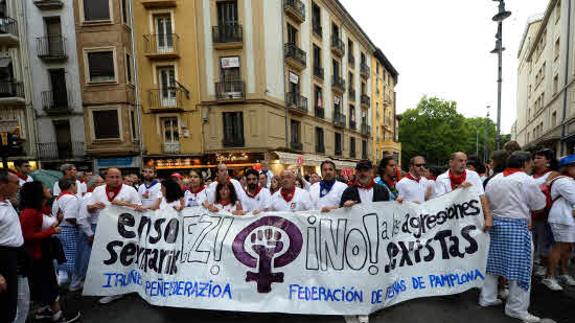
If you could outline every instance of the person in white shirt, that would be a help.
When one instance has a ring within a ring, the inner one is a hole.
[[[211,204],[213,204],[216,198],[216,189],[219,183],[224,183],[229,181],[233,185],[239,201],[242,203],[247,197],[243,188],[240,182],[230,177],[227,166],[224,164],[219,164],[217,167],[216,180],[209,185],[207,193],[208,197],[207,203],[203,203],[206,208]]]
[[[77,288],[81,282],[77,270],[78,249],[79,236],[80,232],[79,227],[79,222],[80,200],[76,195],[77,189],[76,183],[70,179],[64,178],[58,181],[58,185],[61,191],[53,203],[52,208],[52,214],[56,214],[61,215],[63,219],[60,225],[61,231],[58,235],[62,245],[66,261],[58,266],[58,283],[61,287],[70,284],[70,287]]]
[[[19,178],[19,184],[21,188],[25,183],[34,181],[33,180],[33,178],[29,175],[31,167],[28,161],[20,160],[15,160],[14,162],[14,166],[16,170],[17,174],[16,174]]]
[[[292,212],[309,210],[314,209],[309,194],[306,190],[296,187],[296,174],[291,170],[284,170],[281,174],[280,179],[281,183],[281,187],[277,192],[272,195],[270,209],[273,211],[290,211]]]
[[[12,322],[16,315],[18,295],[18,277],[17,273],[18,253],[18,249],[22,247],[24,243],[19,217],[10,200],[15,198],[16,194],[19,189],[19,182],[18,177],[14,174],[0,168],[0,272],[0,322]]]
[[[184,195],[185,207],[191,207],[202,206],[207,200],[207,191],[200,173],[195,170],[191,170],[189,176],[189,186]]]
[[[410,169],[406,176],[399,181],[396,185],[396,188],[398,192],[398,198],[401,200],[420,204],[430,199],[433,193],[433,185],[428,179],[424,177],[426,170],[426,162],[423,156],[416,156],[410,159]]]
[[[569,275],[568,267],[569,261],[575,241],[575,219],[574,215],[575,197],[575,154],[562,158],[560,162],[561,171],[561,175],[556,177],[549,182],[551,189],[551,198],[553,202],[549,215],[548,221],[553,235],[554,241],[553,245],[549,254],[549,265],[547,268],[547,277],[541,281],[551,290],[558,291],[563,289],[559,283],[558,280],[568,286],[575,286],[575,279]],[[556,269],[560,264],[561,275],[556,276]]]
[[[110,205],[116,205],[131,208],[137,211],[143,211],[144,209],[141,204],[141,201],[138,193],[133,187],[122,184],[122,174],[119,168],[110,168],[106,170],[105,181],[106,185],[99,186],[95,188],[91,195],[86,208],[91,215],[97,219],[101,210]],[[114,296],[107,296],[99,299],[99,304],[106,304],[122,297],[122,295],[116,295]]]
[[[271,199],[271,195],[268,188],[262,187],[258,184],[258,177],[259,175],[257,171],[253,169],[249,169],[245,172],[247,184],[246,198],[243,202],[242,207],[245,212],[250,212],[254,214],[257,214],[263,211],[267,211],[270,207]]]
[[[74,164],[63,164],[60,168],[61,172],[64,174],[62,178],[64,179],[68,179],[74,181],[77,188],[81,188],[81,183],[77,178],[77,170]],[[55,182],[53,188],[52,192],[53,196],[57,196],[61,193],[61,189],[59,186],[59,182]],[[83,197],[83,192],[79,189],[77,189],[75,194],[79,198]]]
[[[147,209],[154,210],[159,208],[162,200],[161,185],[156,178],[156,172],[154,168],[150,166],[144,167],[142,172],[144,181],[138,188],[138,193],[143,207]]]
[[[260,172],[258,176],[258,183],[260,187],[265,188],[269,188],[267,184],[268,182],[268,178],[266,173]]]
[[[231,182],[227,181],[228,182],[218,183],[216,187],[216,194],[214,204],[211,204],[208,208],[208,210],[215,213],[223,211],[235,215],[245,215],[241,201],[238,199],[236,190],[234,186]]]
[[[320,166],[323,179],[311,185],[310,191],[310,195],[313,207],[313,209],[323,212],[328,212],[339,207],[342,195],[347,187],[347,185],[336,180],[336,168],[335,163],[329,160],[327,160],[322,162]],[[311,181],[311,175],[310,177],[310,183]]]
[[[531,157],[528,152],[516,151],[507,160],[507,168],[501,173],[492,178],[486,186],[486,194],[493,216],[493,225],[489,232],[490,240],[485,281],[480,296],[479,303],[482,307],[499,305],[503,302],[497,298],[498,286],[498,277],[505,277],[509,284],[509,293],[505,308],[505,315],[528,322],[539,322],[541,319],[529,313],[532,260],[532,238],[529,228],[531,217],[531,212],[542,210],[545,206],[547,200],[533,180],[526,172],[531,169]]]
[[[174,209],[179,212],[185,207],[184,194],[180,185],[180,184],[172,179],[166,179],[161,182],[161,192],[162,196],[160,205],[159,210]]]
[[[274,176],[273,172],[269,169],[269,164],[267,161],[263,161],[265,162],[262,162],[262,168],[260,173],[262,173],[266,175],[266,180],[267,180],[265,188],[270,188],[271,184],[271,181]]]

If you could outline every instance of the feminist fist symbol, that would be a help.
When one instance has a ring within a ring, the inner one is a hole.
[[[259,257],[259,264],[258,272],[254,272],[248,271],[246,277],[246,281],[256,281],[257,285],[257,291],[260,293],[269,293],[271,290],[271,283],[278,282],[283,282],[284,273],[272,273],[272,260],[274,255],[282,251],[284,245],[281,240],[281,232],[270,228],[267,229],[261,229],[256,232],[252,233],[250,238],[252,245],[252,249]]]

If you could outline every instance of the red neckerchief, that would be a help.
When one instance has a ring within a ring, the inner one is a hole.
[[[542,171],[544,172],[534,172],[533,177],[534,179],[539,178],[543,176],[549,172],[550,170],[547,168],[546,168]]]
[[[219,204],[223,206],[224,207],[231,204],[231,200],[227,199],[225,200],[220,200]]]
[[[249,196],[247,197],[254,198],[258,195],[262,188],[258,185],[256,188],[256,190],[254,194],[250,193],[249,190],[246,190],[246,194]]]
[[[193,187],[189,187],[189,189],[188,189],[192,194],[196,195],[205,189],[205,186],[200,186],[202,185],[198,186],[195,190]]]
[[[295,195],[296,187],[294,186],[293,188],[289,190],[289,191],[283,188],[280,189],[280,193],[284,200],[289,203],[294,197]]]
[[[517,168],[505,168],[503,172],[503,176],[506,177],[515,173],[523,171],[521,169]]]
[[[89,193],[93,192],[94,190],[94,188],[88,188],[87,191]]]
[[[405,177],[409,179],[418,183],[419,183],[419,182],[421,179],[421,177],[417,179],[416,179],[409,171]]]
[[[395,187],[397,182],[395,180],[391,179],[390,180],[386,180],[384,176],[383,180],[387,185],[390,189],[396,188]]]
[[[24,181],[27,181],[29,177],[28,175],[20,174],[22,173],[17,173],[17,176]]]
[[[454,190],[460,186],[461,184],[465,182],[467,173],[464,169],[464,172],[462,173],[463,174],[458,176],[452,173],[450,169],[448,172],[452,190]]]
[[[63,191],[58,195],[57,200],[59,200],[62,196],[66,195],[70,195],[74,196],[75,195],[70,192],[71,191],[65,190],[67,191]]]
[[[122,185],[119,186],[115,188],[110,188],[109,185],[106,185],[105,189],[107,198],[109,202],[112,202],[116,197],[119,193],[122,187]]]
[[[365,185],[361,184],[358,180],[355,185],[356,187],[368,190],[372,188],[375,184],[374,180],[372,178],[369,183]]]

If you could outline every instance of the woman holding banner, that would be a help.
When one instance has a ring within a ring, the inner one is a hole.
[[[239,200],[236,193],[234,185],[229,181],[222,183],[218,183],[216,187],[215,200],[214,204],[208,206],[208,210],[212,212],[216,212],[225,211],[230,213],[234,215],[244,215],[245,213]]]

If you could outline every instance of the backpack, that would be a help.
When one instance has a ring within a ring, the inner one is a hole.
[[[556,179],[564,178],[567,176],[561,176],[561,175],[556,177],[549,181],[547,181],[539,186],[540,190],[545,196],[546,200],[546,204],[544,210],[540,212],[535,212],[531,215],[533,220],[546,220],[553,204],[561,196],[557,196],[554,200],[552,197],[551,194],[551,188]]]

